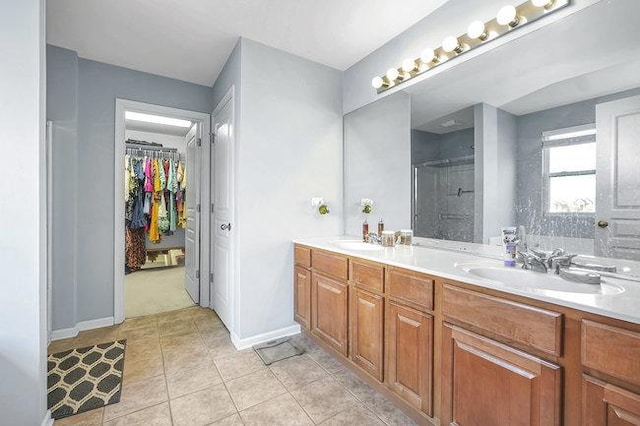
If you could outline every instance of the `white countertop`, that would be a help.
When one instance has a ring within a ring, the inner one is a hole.
[[[578,293],[541,288],[516,287],[497,281],[483,278],[466,271],[468,265],[478,265],[493,268],[515,269],[502,266],[502,261],[496,259],[500,254],[500,248],[469,243],[456,243],[435,240],[419,239],[420,246],[398,246],[375,251],[346,249],[339,246],[340,242],[360,240],[358,236],[335,236],[319,238],[298,239],[293,242],[308,246],[400,267],[447,279],[464,282],[487,288],[597,314],[630,322],[640,324],[640,284],[637,280],[625,279],[620,276],[602,276],[602,283],[613,287],[624,288],[624,292],[618,294]],[[546,277],[541,272],[522,271],[523,274],[540,274],[541,278]],[[455,244],[455,249],[450,245]]]

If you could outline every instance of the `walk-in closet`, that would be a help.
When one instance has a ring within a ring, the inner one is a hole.
[[[125,242],[124,287],[125,317],[130,318],[192,306],[194,302],[185,288],[185,230],[187,222],[187,198],[190,194],[187,165],[187,138],[195,125],[189,121],[127,111],[125,117],[124,193],[125,203]]]

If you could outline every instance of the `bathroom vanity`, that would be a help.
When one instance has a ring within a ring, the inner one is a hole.
[[[490,425],[640,425],[640,282],[603,276],[603,286],[575,287],[554,281],[559,278],[534,272],[502,267],[500,262],[470,254],[412,246],[389,248],[360,244],[347,237],[299,240],[294,243],[295,318],[305,332],[378,390],[394,400],[408,414],[421,424]]]

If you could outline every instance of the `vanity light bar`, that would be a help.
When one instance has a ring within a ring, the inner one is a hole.
[[[421,53],[419,58],[413,59],[409,58],[404,60],[400,68],[389,68],[384,75],[374,77],[371,82],[372,86],[376,89],[378,94],[398,85],[418,75],[425,73],[443,63],[497,38],[513,30],[524,26],[542,17],[569,5],[569,0],[528,0],[518,6],[506,5],[501,8],[494,19],[484,23],[478,20],[471,22],[466,33],[457,37],[449,36],[444,39],[440,47],[434,49],[426,47]]]

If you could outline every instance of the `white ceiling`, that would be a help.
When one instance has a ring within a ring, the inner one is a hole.
[[[174,126],[170,125],[146,122],[138,121],[127,119],[125,122],[125,129],[130,130],[175,136],[179,136],[184,137],[189,132],[189,128]]]
[[[77,51],[80,57],[209,86],[213,84],[240,35],[332,67],[344,70],[445,3],[448,0],[405,0],[398,6],[387,0],[110,0],[47,0],[47,43]]]
[[[433,76],[405,89],[411,95],[412,111],[412,128],[421,128],[477,103],[484,102],[514,114],[520,115],[592,98],[640,86],[640,27],[637,20],[640,15],[640,0],[617,0],[599,2],[549,25]]]

